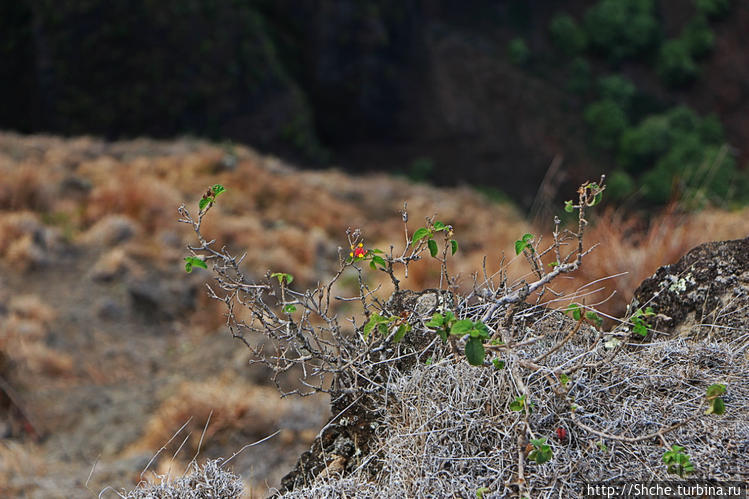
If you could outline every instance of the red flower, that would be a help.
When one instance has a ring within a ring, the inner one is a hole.
[[[557,436],[559,440],[564,440],[566,439],[567,433],[566,429],[562,427],[558,427],[555,431],[556,435]]]
[[[363,248],[363,244],[359,243],[356,247],[352,246],[351,248],[352,250],[349,255],[353,258],[360,259],[364,258],[367,254],[369,252]]]

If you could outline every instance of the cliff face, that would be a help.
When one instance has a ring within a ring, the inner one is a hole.
[[[0,48],[4,63],[0,71],[0,126],[26,132],[91,133],[110,137],[144,135],[161,137],[188,133],[242,142],[316,164],[331,161],[361,169],[397,170],[445,184],[466,181],[504,189],[519,201],[529,203],[553,158],[562,156],[571,183],[611,167],[615,154],[590,152],[590,132],[583,119],[583,109],[595,96],[569,92],[570,65],[549,37],[549,23],[556,14],[566,12],[581,22],[594,1],[476,1],[469,10],[460,2],[378,0],[352,3],[332,0],[300,3],[286,0],[225,3],[200,0],[141,3],[79,2],[67,5],[26,0],[0,6],[0,27],[7,40]],[[593,77],[615,73],[631,78],[638,88],[634,114],[686,103],[702,114],[717,113],[725,128],[728,142],[740,148],[749,139],[746,119],[749,100],[747,53],[741,39],[749,24],[749,4],[733,1],[729,17],[709,21],[715,36],[713,52],[698,62],[700,78],[676,89],[663,86],[654,69],[655,50],[613,64],[595,51],[588,57]],[[693,14],[692,4],[663,0],[653,3],[659,40],[679,36]],[[531,55],[522,65],[507,55],[510,40],[523,38]]]

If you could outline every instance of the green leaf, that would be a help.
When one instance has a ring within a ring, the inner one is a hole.
[[[483,344],[480,339],[476,338],[471,338],[466,342],[465,349],[465,354],[468,360],[469,364],[476,366],[482,366],[484,361],[485,355],[485,350]]]
[[[565,201],[565,206],[564,208],[565,212],[571,213],[574,211],[573,202],[572,200],[567,200],[569,201]]]
[[[560,376],[560,381],[562,384],[562,385],[566,387],[570,380],[568,376],[564,373],[563,372]]]
[[[377,249],[376,248],[369,251],[373,252],[371,253],[378,254],[384,254],[385,252],[383,250]]]
[[[453,324],[450,330],[450,334],[460,336],[464,335],[470,332],[474,327],[472,321],[464,319],[456,322]]]
[[[199,267],[207,270],[207,264],[201,259],[197,257],[190,256],[183,259],[186,261],[185,268],[186,272],[190,273],[193,267]]]
[[[422,228],[417,229],[412,238],[412,244],[414,247],[417,243],[419,241],[430,234],[430,231],[426,228],[422,227]]]
[[[294,279],[294,277],[290,274],[286,273],[282,273],[276,272],[278,273],[273,273],[269,276],[272,278],[277,278],[280,285],[284,285],[283,284],[285,280],[286,284],[290,284]]]
[[[497,358],[494,358],[492,361],[493,364],[495,369],[499,370],[504,369],[505,365],[505,361]]]
[[[448,334],[446,330],[444,329],[440,329],[438,332],[439,335],[442,340],[443,344],[447,342],[448,336]]]
[[[430,356],[426,359],[425,364],[426,365],[432,365],[434,361],[432,356]]]
[[[600,327],[603,321],[601,317],[595,312],[591,311],[586,311],[585,316],[585,318],[592,322],[596,324],[597,327]]]
[[[721,415],[725,413],[725,406],[724,402],[722,398],[718,397],[712,401],[710,408],[708,410],[707,414]]]
[[[527,233],[523,235],[522,240],[527,243],[530,243],[534,236],[530,233]]]
[[[645,315],[647,316],[651,316],[655,315],[655,313],[652,307],[647,307],[645,310]]]
[[[446,229],[446,225],[442,222],[440,221],[436,221],[433,226],[435,231],[441,231]]]
[[[643,337],[647,337],[648,330],[647,326],[641,322],[634,325],[632,331],[637,334]]]
[[[214,184],[212,188],[212,190],[214,198],[218,196],[220,194],[226,191],[226,189],[220,184]]]
[[[433,328],[437,328],[442,327],[445,322],[445,319],[443,315],[437,312],[438,313],[434,313],[430,321],[425,324],[426,327]]]
[[[451,254],[454,255],[458,250],[458,242],[454,239],[450,241],[451,245]]]
[[[410,331],[411,327],[409,324],[401,324],[398,328],[392,340],[396,343],[400,342],[409,331]]]
[[[445,323],[448,324],[455,320],[455,318],[456,318],[454,314],[451,310],[447,310],[444,314],[445,318]]]
[[[484,494],[490,492],[491,490],[490,488],[486,487],[481,487],[476,490],[476,498],[479,499],[484,499]]]
[[[726,385],[720,384],[713,384],[707,388],[707,392],[706,395],[709,399],[720,396],[724,394],[726,390]]]
[[[376,270],[377,270],[377,268],[374,261],[370,261],[369,265],[371,269]]]
[[[483,338],[488,339],[490,336],[490,332],[488,328],[483,322],[477,321],[472,324],[474,324],[474,328],[478,333],[480,338]]]
[[[388,321],[378,323],[377,328],[378,330],[382,336],[387,336],[389,331],[389,326]]]
[[[433,240],[435,239],[429,239],[427,243],[428,245],[429,250],[432,257],[436,257],[436,256],[438,252],[438,247],[436,241]]]
[[[524,250],[527,245],[528,244],[524,242],[521,240],[517,240],[514,245],[516,254],[517,255],[518,255]]]
[[[525,404],[525,395],[521,395],[523,396],[516,397],[514,401],[511,403],[509,407],[511,411],[519,412],[523,411]]]
[[[295,305],[291,304],[287,304],[289,305],[285,305],[283,309],[285,313],[290,314],[296,311],[297,310]]]
[[[581,319],[582,315],[581,309],[579,304],[575,303],[572,303],[565,309],[565,313],[571,313],[573,318],[578,321]]]
[[[207,205],[213,201],[213,197],[205,197],[207,198],[202,198],[199,202],[199,211],[203,211]]]
[[[371,332],[374,327],[381,322],[384,318],[377,314],[372,314],[368,322],[364,327],[363,331],[365,340]]]
[[[376,255],[372,257],[372,263],[379,265],[384,268],[386,267],[386,262],[383,257],[377,256]]]

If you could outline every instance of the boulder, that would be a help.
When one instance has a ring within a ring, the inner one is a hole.
[[[656,332],[682,337],[711,338],[717,334],[725,338],[735,338],[744,334],[749,324],[749,237],[738,240],[705,243],[692,249],[676,263],[659,268],[654,275],[642,282],[635,292],[630,309],[634,310],[651,306],[656,315],[649,323]]]

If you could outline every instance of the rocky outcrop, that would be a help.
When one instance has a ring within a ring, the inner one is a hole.
[[[663,266],[651,277],[645,280],[635,291],[632,309],[652,307],[656,315],[651,322],[654,331],[682,337],[710,338],[716,335],[729,338],[737,337],[745,333],[749,324],[749,237],[739,240],[705,243],[691,250],[675,264]]]

